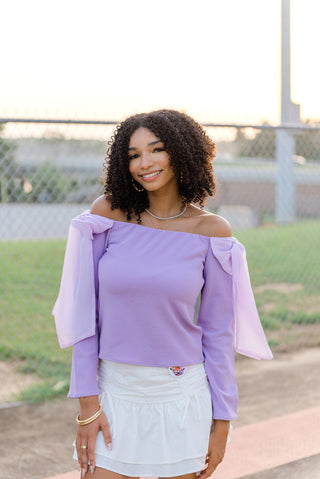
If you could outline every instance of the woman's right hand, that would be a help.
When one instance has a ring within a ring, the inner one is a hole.
[[[108,421],[103,411],[98,418],[88,425],[82,426],[78,425],[76,440],[76,446],[79,466],[81,470],[82,477],[84,477],[88,470],[88,464],[90,461],[90,472],[94,473],[95,465],[95,446],[97,434],[101,430],[103,434],[106,446],[110,451],[112,448],[112,440]],[[92,396],[85,398],[80,398],[80,418],[81,420],[89,418],[98,411],[99,407],[98,396]]]

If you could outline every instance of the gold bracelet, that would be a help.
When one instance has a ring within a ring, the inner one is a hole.
[[[83,426],[89,424],[95,420],[100,416],[103,411],[101,404],[99,408],[99,409],[95,414],[90,417],[86,419],[82,420],[79,419],[80,414],[78,414],[76,418],[76,423],[77,421],[78,425]]]

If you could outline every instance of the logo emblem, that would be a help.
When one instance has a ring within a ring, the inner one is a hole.
[[[168,368],[169,371],[172,376],[181,376],[186,373],[187,369],[187,367],[175,366],[173,366]]]

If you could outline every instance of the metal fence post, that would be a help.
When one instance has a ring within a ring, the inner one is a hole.
[[[276,187],[276,223],[281,224],[290,222],[295,219],[295,189],[294,166],[293,158],[295,153],[295,141],[293,135],[287,130],[281,128],[277,130],[276,139],[276,156],[277,164]]]
[[[277,169],[276,192],[276,222],[279,224],[293,221],[295,217],[295,189],[294,166],[293,160],[295,152],[295,140],[293,134],[289,130],[283,129],[278,129],[276,137],[276,149]],[[300,123],[300,106],[291,102],[290,54],[290,0],[282,0],[281,5],[281,125]]]

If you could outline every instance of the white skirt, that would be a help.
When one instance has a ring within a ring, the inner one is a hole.
[[[139,366],[100,360],[99,375],[100,402],[109,422],[112,439],[112,451],[106,448],[102,432],[98,433],[95,450],[96,466],[124,475],[135,477],[151,476],[168,477],[197,472],[204,468],[208,446],[212,416],[212,406],[209,386],[203,363],[186,367],[167,368]],[[73,457],[77,459],[76,449]]]

